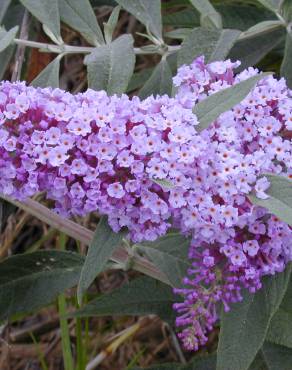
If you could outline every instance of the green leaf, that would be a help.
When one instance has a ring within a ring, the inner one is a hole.
[[[151,182],[152,181],[163,188],[168,189],[170,189],[174,187],[174,186],[171,182],[171,181],[165,179],[161,179],[151,178]]]
[[[292,68],[291,64],[292,56],[292,31],[291,33],[287,33],[286,40],[284,56],[281,67],[281,76],[285,78],[288,86],[291,90],[292,86]]]
[[[118,4],[119,4],[126,10],[133,15],[150,30],[151,33],[159,39],[163,38],[162,37],[162,31],[161,8],[161,0],[134,0],[136,1],[130,0],[116,0]]]
[[[261,351],[259,351],[255,359],[252,364],[249,368],[248,370],[269,370],[261,353]]]
[[[60,17],[59,13],[58,0],[49,0],[51,1],[43,0],[20,0],[23,5],[44,25],[44,30],[47,34],[54,42],[59,43],[62,41],[60,31]]]
[[[13,28],[16,24],[20,24],[23,18],[24,11],[24,7],[20,4],[14,4],[14,1],[7,9],[6,7],[9,1],[2,0],[1,5],[2,3],[1,10],[1,14],[0,19],[2,16],[1,23],[7,29]],[[2,80],[5,73],[14,53],[16,46],[14,43],[0,53],[0,79]],[[3,30],[3,35],[7,31]],[[0,32],[0,41],[1,39],[1,30]]]
[[[214,355],[201,355],[197,356],[191,361],[188,364],[184,365],[180,364],[182,363],[177,363],[159,364],[145,368],[145,370],[214,370],[216,365],[216,356]],[[134,368],[131,370],[142,370],[142,368]]]
[[[166,59],[163,59],[154,69],[152,74],[139,93],[140,98],[143,99],[151,95],[161,95],[166,94],[170,96],[172,89],[172,73],[169,65]]]
[[[258,0],[262,5],[274,12],[279,12],[279,11],[284,0]]]
[[[59,8],[60,14],[62,21],[68,25],[72,28],[78,31],[90,44],[98,46],[99,44],[103,44],[104,40],[102,32],[99,26],[94,12],[90,4],[89,0],[59,0]]]
[[[281,28],[273,28],[268,31],[264,34],[260,34],[254,37],[241,40],[238,40],[231,50],[228,56],[231,60],[241,60],[241,65],[237,69],[237,71],[241,71],[251,66],[255,65],[262,59],[272,50],[281,43],[285,35],[285,30]]]
[[[266,342],[263,347],[261,351],[261,353],[265,361],[268,370],[291,370],[292,368],[292,349],[288,348],[278,345]]]
[[[268,21],[273,19],[277,20],[275,14],[268,10],[264,8],[252,5],[245,2],[235,2],[237,3],[225,4],[218,4],[216,8],[222,15],[224,28],[235,28],[244,31],[259,23],[267,20]]]
[[[291,22],[292,20],[292,4],[291,0],[284,0],[282,6],[281,12],[283,15],[283,17],[288,24],[290,23],[290,25],[288,25],[288,30],[290,33],[292,30],[292,26],[290,22]]]
[[[277,311],[272,319],[266,338],[269,341],[281,345],[292,348],[292,311],[290,307],[290,312],[285,311],[280,305],[279,311]]]
[[[232,3],[215,4],[214,6],[217,11],[221,14],[223,23],[223,28],[232,29],[238,29],[244,31],[260,22],[273,19],[277,19],[273,13],[267,9],[243,2]],[[200,26],[200,14],[194,9],[188,8],[177,12],[167,13],[163,16],[163,24],[175,27],[185,27],[192,28]]]
[[[208,0],[190,0],[194,7],[198,10],[201,15],[201,22],[203,25],[206,21],[217,28],[222,28],[222,20],[220,15]]]
[[[37,87],[51,87],[55,88],[59,87],[59,80],[60,62],[62,55],[58,55],[55,59],[44,68],[41,72],[31,83],[32,86]]]
[[[157,364],[146,368],[136,367],[130,369],[132,370],[184,370],[184,365],[182,365],[179,363],[167,363],[163,364]]]
[[[12,315],[28,312],[39,308],[52,302],[58,294],[77,284],[83,260],[81,256],[75,253],[51,250],[53,251],[40,251],[29,254],[17,255],[8,258],[0,263],[0,320],[8,318]]]
[[[195,10],[191,9],[188,8],[183,10],[171,13],[166,13],[163,17],[163,24],[167,26],[177,27],[182,28],[190,28],[199,27],[200,25],[200,17],[199,13]]]
[[[88,83],[89,87],[98,90],[106,90],[110,95],[123,93],[127,88],[130,79],[133,73],[135,62],[135,56],[133,46],[133,39],[131,35],[122,35],[110,44],[98,47],[89,55],[84,59],[88,69]]]
[[[186,271],[191,265],[191,264],[188,258],[188,252],[190,244],[190,240],[185,238],[185,237],[175,233],[176,234],[170,234],[161,238],[154,242],[148,243],[144,243],[138,246],[138,249],[144,253],[152,262],[156,267],[166,275],[173,287],[180,287],[182,284],[182,280],[186,275]]]
[[[217,92],[207,97],[207,98],[196,104],[193,110],[194,114],[198,117],[199,125],[195,128],[200,131],[206,128],[213,122],[223,113],[232,108],[241,102],[249,93],[256,84],[257,83],[266,76],[271,73],[262,73],[262,74],[251,77],[235,85]]]
[[[230,30],[226,29],[221,31],[221,33],[217,43],[211,55],[208,60],[208,62],[211,62],[225,59],[230,51],[234,44],[237,40],[241,33],[241,31],[235,30]]]
[[[8,48],[9,45],[12,44],[15,37],[18,31],[19,27],[17,26],[14,27],[8,31],[6,31],[2,28],[1,30],[0,28],[0,52],[1,52],[7,48]]]
[[[94,280],[99,273],[103,270],[107,262],[113,254],[114,250],[121,246],[122,240],[125,236],[125,232],[121,232],[117,233],[113,232],[108,223],[106,217],[102,217],[97,227],[92,241],[89,247],[84,265],[83,265],[77,291],[78,299],[79,304],[81,304],[83,294],[90,285]]]
[[[253,37],[268,33],[274,30],[279,28],[283,28],[283,24],[282,21],[276,20],[267,20],[269,21],[264,21],[257,24],[251,27],[247,30],[244,33],[245,38],[253,38]]]
[[[7,11],[7,10],[11,3],[11,0],[1,0],[0,3],[0,22],[2,25],[3,19],[4,17]]]
[[[127,92],[130,92],[139,88],[142,87],[146,80],[147,81],[149,79],[153,72],[153,68],[143,68],[142,70],[133,74],[127,88]]]
[[[204,55],[207,62],[211,61],[224,59],[227,55],[236,41],[240,34],[240,31],[234,30],[222,30],[220,31],[201,27],[193,29],[191,33],[185,38],[182,44],[178,54],[178,65],[187,64],[192,63],[195,58],[199,56]]]
[[[266,199],[260,199],[253,195],[248,195],[251,202],[255,204],[263,207],[268,209],[271,213],[275,215],[280,219],[292,226],[292,181],[287,178],[282,176],[270,175],[265,175],[270,183],[270,186],[266,192],[270,197]]]
[[[175,315],[173,311],[172,306],[177,300],[174,295],[171,287],[148,277],[142,277],[131,281],[120,288],[116,289],[110,293],[101,296],[93,300],[88,304],[74,313],[74,317],[108,316],[109,315],[113,316],[130,315],[144,315],[155,314],[159,316],[164,320],[169,322],[173,322]]]
[[[249,370],[291,370],[292,354],[292,349],[277,345],[271,343],[265,342],[262,348],[259,352],[255,360]]]
[[[6,29],[10,29],[14,27],[16,25],[20,25],[22,22],[25,10],[25,8],[22,4],[17,1],[12,1],[5,15],[2,23],[5,28]]]
[[[15,46],[13,45],[10,46],[0,53],[0,79],[2,80],[6,70],[10,62],[15,50]]]
[[[290,281],[284,297],[278,310],[272,319],[266,338],[266,340],[270,341],[277,344],[292,348],[292,278],[290,278]]]
[[[178,28],[180,29],[175,29],[171,31],[165,33],[165,36],[172,39],[184,39],[190,34],[191,30],[192,29],[186,28]]]
[[[90,2],[93,7],[93,8],[97,8],[97,7],[106,5],[107,6],[111,6],[113,7],[117,5],[115,0],[90,0]]]
[[[274,276],[263,279],[263,286],[256,294],[252,294],[245,291],[243,295],[243,301],[232,305],[230,312],[227,313],[223,312],[221,316],[221,325],[217,355],[217,370],[247,370],[256,356],[257,353],[263,344],[272,318],[278,309],[286,291],[290,277],[291,269],[289,265],[283,273],[279,273]]]
[[[111,43],[113,34],[118,21],[120,11],[121,7],[119,6],[118,6],[114,8],[109,18],[107,23],[104,23],[104,29],[105,39],[107,43]]]

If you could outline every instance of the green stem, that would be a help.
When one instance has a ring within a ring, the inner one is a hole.
[[[58,298],[58,303],[60,320],[61,336],[62,347],[63,355],[64,366],[65,370],[72,370],[74,367],[72,354],[71,350],[70,335],[68,322],[65,317],[66,313],[66,299],[65,294],[60,294]],[[59,246],[61,250],[66,250],[66,245],[67,237],[64,233],[60,233]]]
[[[37,48],[44,52],[48,52],[60,54],[88,54],[97,48],[95,47],[73,46],[72,45],[62,44],[59,45],[55,44],[44,43],[21,39],[15,38],[14,43],[21,45],[27,46],[33,48]],[[162,53],[160,49],[156,48],[156,50],[149,50],[141,48],[134,48],[134,52],[138,55],[149,54],[156,54]],[[178,50],[181,47],[179,46],[167,46],[168,52],[172,53]],[[155,46],[157,45],[152,45]]]
[[[79,318],[77,318],[76,321],[76,338],[77,356],[77,365],[76,370],[84,370],[84,349],[83,345],[82,328],[82,320]]]
[[[75,328],[76,336],[76,343],[77,359],[77,363],[76,370],[85,370],[86,365],[87,361],[87,355],[86,351],[87,347],[87,341],[86,332],[84,337],[82,326],[84,320],[80,318],[76,318],[76,330]],[[75,299],[75,305],[77,309],[79,306],[78,307],[77,296]]]
[[[29,334],[32,339],[33,342],[37,349],[37,353],[39,358],[39,361],[43,370],[48,370],[48,367],[46,363],[44,354],[41,350],[39,344],[36,339],[33,333],[32,332]]]

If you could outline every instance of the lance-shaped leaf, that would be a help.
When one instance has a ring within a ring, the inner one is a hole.
[[[0,320],[5,319],[15,314],[24,313],[37,309],[52,302],[58,294],[77,284],[84,259],[79,255],[75,253],[58,251],[40,251],[29,254],[17,255],[8,258],[0,263]]]
[[[258,0],[261,4],[272,11],[277,12],[279,11],[282,5],[284,0]]]
[[[31,83],[32,86],[37,87],[51,87],[55,88],[59,87],[59,78],[60,66],[60,62],[62,55],[59,55],[41,71],[41,72]]]
[[[195,358],[188,363],[184,365],[183,364],[175,363],[159,364],[145,368],[134,368],[131,370],[186,370],[214,370],[216,365],[216,356],[212,354],[213,355],[201,355],[195,356]]]
[[[98,24],[96,17],[92,8],[90,4],[89,0],[59,0],[59,6],[60,16],[63,22],[79,32],[90,44],[96,45],[103,44],[104,40],[102,32]]]
[[[192,31],[184,40],[181,46],[180,50],[178,54],[178,65],[187,64],[192,63],[195,58],[204,54],[206,61],[210,62],[216,60],[223,60],[228,54],[241,32],[237,30],[231,30],[227,29],[219,31],[217,30],[200,27],[192,30]]]
[[[150,30],[152,34],[160,39],[162,38],[162,31],[161,8],[161,0],[134,0],[136,1],[128,0],[116,0],[118,4],[119,4],[126,10],[133,15]]]
[[[153,72],[153,68],[146,68],[142,70],[133,74],[129,83],[126,91],[129,92],[130,92],[139,88],[142,87],[145,82],[149,79]]]
[[[14,53],[15,47],[14,45],[11,45],[3,51],[0,55],[0,80],[2,80],[5,72],[9,64]]]
[[[282,346],[266,342],[263,346],[261,353],[263,359],[267,370],[291,370],[292,358],[292,349]],[[262,370],[262,367],[261,369],[258,370]]]
[[[118,21],[120,11],[121,7],[119,6],[118,6],[114,8],[107,22],[105,23],[104,24],[104,29],[105,39],[107,43],[110,43],[112,40],[113,34]]]
[[[174,187],[174,184],[170,181],[165,179],[161,179],[151,178],[151,182],[152,181],[161,187],[161,188],[166,189],[170,189]]]
[[[7,48],[10,44],[12,44],[15,37],[18,31],[19,26],[16,26],[14,27],[8,31],[6,31],[2,28],[1,30],[0,28],[0,52],[1,52]]]
[[[292,311],[291,307],[287,311],[281,306],[275,314],[270,324],[266,339],[271,342],[291,348],[292,348]]]
[[[1,0],[0,5],[0,23],[1,25],[3,23],[3,19],[7,11],[7,10],[11,3],[11,0]]]
[[[285,29],[281,27],[277,28],[271,28],[264,33],[265,34],[261,33],[253,37],[240,40],[237,41],[231,50],[228,56],[231,60],[241,60],[241,65],[237,69],[237,71],[241,71],[247,68],[256,64],[267,55],[267,54],[281,43],[285,36]]]
[[[172,87],[172,73],[169,65],[167,60],[163,59],[155,68],[152,74],[139,93],[140,98],[144,99],[151,95],[157,96],[155,95],[162,95],[164,94],[171,95]]]
[[[111,293],[105,294],[93,300],[88,304],[74,313],[74,317],[83,317],[115,315],[119,316],[124,315],[142,315],[155,314],[159,316],[164,320],[169,322],[173,322],[175,315],[172,308],[173,303],[177,300],[172,291],[172,288],[158,281],[148,277],[142,277],[132,281],[113,291]]]
[[[180,29],[175,29],[171,31],[165,33],[165,36],[172,39],[180,39],[184,40],[191,32],[192,30],[188,28],[178,28]]]
[[[292,88],[292,68],[291,64],[292,56],[292,31],[289,33],[287,33],[286,39],[284,56],[281,67],[281,76],[283,76],[286,80],[287,84],[290,89]]]
[[[278,310],[275,314],[270,324],[266,339],[267,340],[277,344],[292,348],[292,280],[290,277],[290,281],[284,297]]]
[[[133,39],[131,35],[122,35],[110,44],[104,45],[97,48],[89,55],[85,59],[85,64],[87,65],[88,75],[88,83],[89,87],[98,90],[105,90],[111,95],[116,93],[118,94],[122,93],[126,90],[134,69],[135,61],[135,56],[133,46]]]
[[[210,0],[190,0],[194,7],[198,10],[201,15],[201,23],[206,25],[210,24],[216,27],[217,28],[222,28],[222,20],[220,15],[209,1]]]
[[[221,4],[217,3],[215,5],[216,10],[221,14],[223,23],[223,28],[236,29],[244,31],[260,22],[267,20],[276,19],[275,15],[270,10],[254,6],[253,4],[249,4],[245,2],[231,2],[225,3]],[[187,8],[176,12],[167,13],[163,15],[163,23],[166,25],[170,25],[177,28],[182,27],[192,28],[200,26],[200,15],[196,10]]]
[[[48,36],[52,38],[57,43],[61,41],[60,26],[60,17],[59,13],[58,0],[49,0],[51,1],[43,0],[20,0],[23,5],[45,26],[44,29]]]
[[[283,16],[283,17],[288,25],[288,32],[290,32],[291,34],[292,28],[291,22],[292,20],[292,4],[291,0],[283,0],[282,6],[281,9],[281,13]]]
[[[277,216],[277,217],[292,226],[292,181],[287,178],[282,176],[270,175],[265,175],[270,183],[270,186],[266,192],[270,198],[264,199],[260,199],[253,195],[249,195],[249,199],[255,204],[266,208],[273,214]]]
[[[121,232],[117,233],[113,232],[108,223],[106,217],[102,217],[97,227],[92,241],[89,247],[84,265],[83,265],[79,282],[77,292],[79,304],[81,304],[83,294],[90,285],[94,280],[99,273],[103,270],[107,262],[113,254],[114,250],[120,246],[125,235],[125,232]]]
[[[194,114],[198,117],[199,125],[195,127],[199,131],[205,129],[213,122],[222,114],[241,102],[249,93],[256,84],[262,79],[270,73],[262,73],[262,74],[251,77],[235,85],[225,89],[213,94],[200,102],[196,104],[193,110]]]
[[[273,30],[280,28],[284,28],[283,23],[282,21],[278,20],[267,20],[269,21],[264,21],[257,24],[253,26],[246,30],[243,34],[244,38],[250,38],[271,32]]]
[[[243,295],[243,301],[232,305],[230,312],[227,313],[223,312],[221,316],[221,325],[217,355],[217,370],[247,370],[255,358],[257,353],[263,344],[272,318],[278,309],[285,294],[289,282],[291,270],[289,265],[283,273],[279,273],[272,277],[265,278],[263,282],[263,286],[256,294],[252,294],[245,291]]]
[[[188,258],[188,252],[190,244],[190,240],[178,234],[170,234],[166,236],[161,238],[154,242],[150,243],[145,243],[138,246],[138,249],[147,255],[154,265],[167,276],[173,287],[180,287],[182,283],[182,279],[186,276],[186,271],[191,265],[191,264]]]

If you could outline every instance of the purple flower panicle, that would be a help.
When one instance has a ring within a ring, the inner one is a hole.
[[[206,64],[201,56],[189,66],[181,66],[173,80],[178,92],[174,98],[166,96],[150,97],[142,101],[137,97],[130,99],[126,95],[109,97],[105,92],[91,90],[75,95],[58,89],[29,87],[22,83],[2,82],[0,86],[0,193],[22,200],[42,191],[54,203],[54,210],[66,218],[75,215],[83,216],[95,210],[108,216],[111,227],[116,232],[126,225],[131,241],[155,240],[173,226],[192,239],[189,255],[192,265],[184,282],[184,288],[175,290],[185,301],[173,305],[178,314],[177,323],[183,343],[187,349],[194,350],[206,343],[208,334],[217,320],[217,306],[220,301],[228,311],[230,303],[240,300],[243,286],[253,292],[261,288],[261,277],[282,271],[292,258],[291,228],[266,210],[252,205],[247,196],[253,190],[260,199],[267,198],[268,180],[264,174],[272,173],[292,178],[291,132],[292,128],[292,94],[283,79],[277,80],[271,76],[263,78],[243,101],[232,109],[222,114],[206,129],[199,133],[195,128],[199,123],[192,110],[195,104],[208,96],[257,74],[258,70],[250,68],[235,76],[233,69],[239,64],[226,61]],[[173,186],[167,187],[152,180],[161,180]]]

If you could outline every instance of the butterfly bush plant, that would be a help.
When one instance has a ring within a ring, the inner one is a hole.
[[[230,370],[289,369],[292,362],[292,316],[290,275],[292,255],[292,148],[291,141],[292,119],[292,6],[290,1],[262,0],[249,4],[223,4],[201,0],[172,4],[155,0],[119,0],[101,31],[89,1],[66,0],[52,1],[21,0],[21,4],[37,19],[52,42],[46,44],[22,38],[23,23],[19,35],[17,26],[9,30],[2,29],[0,47],[2,56],[8,60],[13,46],[38,48],[58,55],[31,83],[3,81],[0,85],[0,196],[60,231],[60,247],[65,250],[65,234],[90,246],[85,259],[78,253],[50,250],[8,257],[0,263],[0,318],[4,320],[51,303],[59,293],[60,313],[64,313],[64,291],[76,285],[79,307],[72,315],[79,317],[112,314],[142,315],[156,314],[173,326],[183,349],[192,352],[189,363],[166,365],[160,368]],[[110,267],[135,270],[147,276],[137,278],[113,292],[83,304],[83,295],[100,272]],[[75,94],[58,88],[60,63],[64,55],[82,53],[88,76],[88,90]],[[145,46],[134,47],[133,35],[125,34],[112,38],[121,10],[131,14],[145,26]],[[64,43],[60,31],[61,21],[79,32],[90,46],[72,46]],[[149,71],[134,72],[136,55],[160,55],[160,62]],[[62,334],[65,368],[71,370],[75,366],[68,340],[70,335],[64,318]],[[98,212],[100,219],[94,234],[73,221]],[[280,66],[273,67],[274,73],[261,71],[256,64],[265,67],[275,48],[283,56]],[[207,351],[209,338],[218,334],[218,346]],[[96,363],[93,359],[85,369],[93,369]],[[186,15],[191,15],[188,27],[184,25]],[[193,354],[199,350],[203,357]],[[232,19],[236,10],[238,19]],[[175,11],[166,11],[173,6]]]

